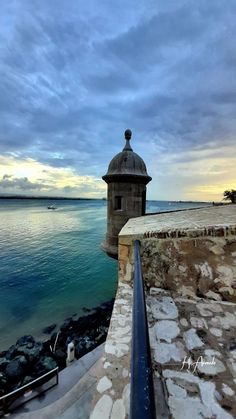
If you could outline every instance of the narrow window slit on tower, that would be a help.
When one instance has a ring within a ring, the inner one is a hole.
[[[115,196],[115,210],[122,210],[122,203],[123,199],[122,196]]]

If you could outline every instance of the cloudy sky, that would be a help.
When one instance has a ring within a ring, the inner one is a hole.
[[[112,157],[122,149],[124,144],[123,133],[127,127],[133,130],[132,148],[145,159],[149,174],[154,178],[148,187],[148,199],[220,200],[225,189],[236,188],[236,6],[235,0],[102,0],[9,0],[1,2],[0,31],[0,193],[19,193],[37,195],[51,195],[105,197],[106,185],[101,179]]]

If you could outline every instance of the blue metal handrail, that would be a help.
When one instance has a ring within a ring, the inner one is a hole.
[[[130,419],[152,419],[156,418],[155,407],[154,391],[152,373],[151,358],[149,338],[147,318],[145,298],[143,283],[140,253],[140,242],[135,239],[134,246],[134,281],[133,304],[132,338],[131,363],[131,385],[130,408]]]

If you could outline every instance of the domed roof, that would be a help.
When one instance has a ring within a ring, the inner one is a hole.
[[[111,161],[109,165],[107,175],[122,174],[136,175],[147,176],[147,171],[146,166],[143,160],[139,155],[132,151],[128,150],[123,150],[123,151],[117,154]]]
[[[142,158],[132,150],[129,142],[131,138],[132,133],[130,130],[126,130],[125,133],[126,144],[122,152],[118,153],[111,161],[109,165],[106,175],[102,177],[106,181],[110,177],[124,176],[145,177],[148,183],[152,178],[148,176],[146,166]]]

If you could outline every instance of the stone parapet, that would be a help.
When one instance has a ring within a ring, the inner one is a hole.
[[[132,319],[132,290],[131,286],[120,281],[118,285],[118,288],[114,305],[112,317],[103,355],[102,362],[103,367],[98,379],[94,401],[94,407],[90,416],[91,419],[123,419],[128,417],[130,402],[130,359],[131,341]]]
[[[132,329],[133,261],[133,241],[138,238],[141,242],[141,257],[146,296],[149,331],[151,345],[154,383],[158,417],[179,419],[183,417],[200,418],[232,418],[236,416],[235,406],[236,380],[236,306],[235,301],[236,279],[236,205],[221,207],[154,215],[130,219],[120,232],[118,256],[119,270],[118,288],[103,358],[103,368],[98,380],[93,410],[90,417],[94,419],[126,419],[129,414],[130,356]]]
[[[119,271],[122,279],[127,282],[131,279],[130,274],[133,262],[132,244],[135,239],[141,240],[141,255],[144,280],[148,287],[155,286],[169,290],[181,295],[197,296],[236,302],[236,205],[228,205],[224,207],[209,208],[148,216],[130,220],[121,231],[119,238]],[[213,226],[212,220],[216,220]]]
[[[193,233],[195,237],[205,235],[215,235],[219,236],[231,234],[235,235],[236,223],[236,205],[231,205],[225,205],[217,207],[206,207],[197,209],[174,211],[143,216],[143,217],[134,218],[129,220],[122,229],[119,235],[119,239],[132,236],[138,236],[142,238],[160,235],[158,238],[174,237],[188,236],[192,237]]]

